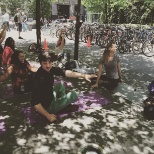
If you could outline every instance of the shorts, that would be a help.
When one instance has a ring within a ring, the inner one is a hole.
[[[22,23],[16,23],[17,29],[17,31],[21,32],[22,30]]]

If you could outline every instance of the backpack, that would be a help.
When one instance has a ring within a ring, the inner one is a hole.
[[[154,96],[154,79],[148,86],[148,90],[151,96]]]
[[[14,22],[18,22],[18,20],[17,13],[14,17]]]
[[[154,120],[154,97],[151,97],[147,98],[147,99],[143,101],[144,105],[144,109],[143,113],[144,117],[148,120]]]

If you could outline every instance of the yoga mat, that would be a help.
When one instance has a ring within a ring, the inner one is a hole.
[[[2,134],[6,132],[5,122],[4,121],[4,117],[2,116],[0,116],[0,134]]]
[[[94,92],[90,92],[86,93],[81,93],[76,101],[73,103],[71,104],[77,105],[79,106],[78,110],[73,112],[63,113],[57,114],[57,117],[61,118],[62,117],[67,116],[75,112],[82,112],[82,111],[98,107],[100,107],[109,103],[110,103],[110,101],[102,96],[98,93]],[[37,112],[33,107],[29,106],[27,107],[23,107],[22,110],[23,114],[24,112],[25,117],[27,120],[29,124],[37,124],[35,123],[39,124],[42,123],[47,122],[47,119]]]
[[[94,92],[89,92],[87,93],[81,93],[78,98],[73,104],[76,105],[80,106],[79,107],[78,111],[74,111],[76,112],[79,112],[93,108],[100,107],[109,103],[110,103],[110,101],[102,96],[98,93]],[[56,116],[61,117],[65,116],[72,113],[68,113],[66,114],[59,114]]]

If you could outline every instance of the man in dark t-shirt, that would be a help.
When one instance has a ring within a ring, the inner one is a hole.
[[[32,94],[31,103],[37,111],[47,118],[50,122],[52,122],[56,120],[56,116],[55,113],[67,106],[74,100],[78,97],[77,96],[74,92],[70,93],[69,94],[70,100],[67,99],[67,97],[63,96],[60,100],[55,98],[55,95],[59,95],[53,93],[54,75],[59,76],[67,77],[80,78],[84,78],[88,81],[90,81],[90,78],[96,77],[96,75],[94,74],[89,75],[87,74],[83,74],[75,72],[73,72],[69,70],[65,70],[55,67],[52,66],[51,58],[48,52],[44,52],[39,55],[39,61],[41,65],[41,66],[36,73],[33,84]],[[59,91],[61,91],[62,94],[64,90],[64,86],[62,85],[58,85],[60,90],[56,90]]]

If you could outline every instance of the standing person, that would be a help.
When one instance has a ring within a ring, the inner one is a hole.
[[[58,87],[54,87],[56,89],[56,93],[53,93],[54,76],[59,76],[77,78],[83,78],[87,80],[88,81],[90,81],[90,78],[95,77],[96,77],[96,75],[80,74],[82,73],[73,72],[69,70],[64,70],[57,67],[53,67],[52,64],[51,57],[48,52],[42,52],[39,56],[39,61],[41,66],[36,73],[33,81],[33,85],[31,102],[32,106],[34,106],[35,109],[44,116],[51,122],[55,121],[56,119],[56,113],[70,104],[74,102],[75,99],[77,99],[77,95],[76,92],[71,92],[67,94],[67,96],[62,94],[64,94],[65,89],[63,85],[59,84]],[[63,95],[61,98],[57,98],[59,94]]]
[[[11,63],[11,59],[12,55],[15,51],[15,42],[13,38],[12,37],[8,37],[5,41],[4,49],[2,55],[2,65],[4,68],[8,68],[9,67]]]
[[[20,36],[20,34],[22,30],[22,17],[20,8],[17,8],[17,15],[16,13],[18,20],[17,24],[16,22],[18,28],[19,36],[18,38],[20,39],[24,39]]]
[[[47,19],[45,17],[43,21],[46,28],[47,28],[49,23]]]
[[[2,27],[2,31],[0,33],[0,66],[2,62],[2,54],[4,49],[3,48],[2,43],[4,40],[6,36],[6,26],[4,24]]]
[[[15,58],[15,63],[10,65],[7,69],[6,73],[4,75],[0,76],[0,82],[1,82],[8,79],[11,75],[12,85],[12,86],[14,94],[24,93],[26,92],[30,92],[31,90],[31,85],[32,85],[31,81],[32,81],[29,77],[29,72],[35,72],[38,70],[34,67],[30,66],[30,65],[25,59],[25,55],[22,51],[18,51],[14,58]]]
[[[40,27],[41,25],[42,27],[44,22],[42,16],[40,19]]]
[[[7,31],[10,31],[9,20],[10,20],[8,12],[6,12],[2,17],[3,25],[6,25],[7,27]]]
[[[23,11],[22,13],[22,26],[23,32],[27,32],[27,17]]]
[[[92,84],[92,88],[97,87],[98,87],[100,78],[102,81],[103,79],[103,81],[102,85],[108,89],[108,90],[112,90],[116,87],[117,87],[119,82],[122,82],[122,79],[121,70],[119,57],[116,53],[116,49],[117,49],[115,42],[111,41],[107,44],[107,45],[102,57],[100,58],[97,79],[96,78],[96,82],[93,86]],[[103,65],[106,73],[106,75],[102,75],[102,73]]]

